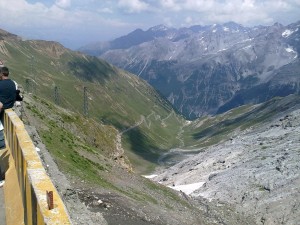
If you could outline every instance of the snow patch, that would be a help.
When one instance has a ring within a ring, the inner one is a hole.
[[[242,49],[247,49],[252,47],[252,45],[249,45],[245,47]]]
[[[230,30],[228,27],[224,27],[223,29],[226,33],[227,32]]]
[[[185,125],[190,125],[192,122],[193,121],[186,120]]]
[[[294,53],[295,54],[294,59],[298,57],[298,54],[292,49],[294,48],[289,47],[284,49],[286,50],[286,52],[290,53]]]
[[[184,192],[184,193],[188,195],[192,193],[201,187],[202,187],[205,182],[199,182],[195,183],[183,185],[167,186],[175,190]]]
[[[251,41],[254,39],[252,38],[248,39],[247,39],[240,41],[242,42],[238,42],[238,43],[242,43],[246,42]]]
[[[218,51],[219,52],[228,50],[225,48]]]
[[[286,29],[288,30],[286,30],[282,33],[282,37],[286,37],[284,38],[288,37],[293,33],[295,32],[291,30]]]
[[[296,52],[290,47],[284,49],[286,50],[286,51],[290,53],[291,52],[295,53],[293,52]]]
[[[150,179],[154,178],[155,177],[159,175],[153,174],[151,175],[143,175],[143,177]]]

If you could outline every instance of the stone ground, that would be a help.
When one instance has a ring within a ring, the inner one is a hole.
[[[66,205],[74,225],[115,225],[119,224],[126,225],[178,225],[219,224],[242,225],[251,224],[289,224],[298,225],[300,220],[299,205],[300,199],[299,195],[300,153],[300,109],[281,114],[268,123],[242,131],[237,132],[232,138],[214,146],[208,148],[194,156],[179,163],[172,167],[162,171],[155,179],[165,185],[173,185],[188,184],[198,182],[205,182],[202,187],[188,196],[182,195],[196,210],[192,212],[186,208],[178,208],[175,204],[168,206],[175,211],[162,212],[162,208],[143,205],[134,205],[124,197],[95,189],[88,189],[78,181],[76,183],[60,172],[52,158],[41,141],[34,127],[25,126],[32,139],[48,173]],[[177,221],[177,218],[183,219],[184,223]],[[134,182],[134,179],[128,180],[123,182]],[[154,196],[155,200],[160,197]]]
[[[300,109],[290,109],[289,111],[281,113],[278,117],[274,118],[269,122],[243,131],[239,131],[228,140],[214,146],[208,148],[203,152],[189,158],[161,173],[153,179],[166,185],[177,185],[190,184],[198,182],[204,182],[203,186],[191,194],[190,197],[197,198],[203,197],[211,201],[218,201],[233,205],[240,213],[247,215],[253,215],[255,218],[255,224],[287,224],[300,225],[300,219],[300,113]]]
[[[0,188],[0,225],[4,225],[6,224],[5,213],[4,198],[3,192],[3,188]]]

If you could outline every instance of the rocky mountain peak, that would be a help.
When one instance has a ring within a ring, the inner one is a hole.
[[[171,29],[166,26],[162,24],[160,25],[159,25],[149,28],[149,31],[153,32],[162,31],[168,31],[166,30]]]
[[[299,72],[289,71],[288,67],[295,68],[292,64],[298,57],[300,51],[299,36],[299,23],[291,24],[287,26],[277,23],[271,26],[245,27],[234,22],[226,22],[228,23],[203,26],[199,25],[180,29],[168,28],[162,25],[151,28],[147,31],[141,31],[139,35],[130,34],[123,37],[124,41],[118,40],[119,51],[111,47],[108,52],[103,52],[100,57],[115,65],[138,75],[146,80],[169,100],[177,110],[190,119],[209,114],[214,114],[225,108],[229,109],[245,103],[255,103],[262,102],[275,96],[281,96],[293,93],[298,93],[297,85],[292,78],[288,86],[282,86],[282,80],[286,80],[285,72],[299,76]]]
[[[21,40],[21,37],[18,36],[14,34],[8,32],[4,30],[0,29],[0,40],[4,40],[8,39],[13,40],[11,39]]]

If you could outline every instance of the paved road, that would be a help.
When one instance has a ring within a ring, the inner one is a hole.
[[[3,188],[0,188],[0,225],[6,225],[5,218],[5,210],[4,201]]]

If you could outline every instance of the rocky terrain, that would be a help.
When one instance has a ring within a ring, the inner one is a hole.
[[[115,190],[89,184],[84,180],[61,172],[56,163],[41,140],[36,129],[41,125],[37,117],[31,114],[25,105],[33,103],[29,95],[21,105],[15,109],[24,122],[48,173],[65,203],[74,225],[97,224],[148,225],[146,224],[166,225],[225,224],[250,224],[299,224],[300,218],[299,208],[300,190],[299,162],[300,158],[300,101],[299,96],[291,96],[273,101],[268,104],[254,106],[250,109],[260,114],[252,114],[248,111],[248,117],[242,117],[244,123],[253,122],[253,126],[246,129],[235,129],[228,139],[222,141],[218,144],[205,148],[182,151],[186,158],[169,168],[159,168],[153,180],[162,184],[159,188],[151,184],[152,190],[148,188],[148,179],[127,170],[112,162],[114,170],[104,176],[114,181],[118,188],[142,190],[145,196],[152,196],[152,201],[135,201]],[[40,105],[45,114],[52,115],[48,107],[44,108]],[[264,119],[262,123],[254,123],[261,115]],[[60,120],[56,114],[57,124]],[[191,123],[202,123],[197,120]],[[193,151],[197,153],[190,157]],[[168,190],[162,185],[169,186]],[[176,155],[181,150],[177,149]],[[239,117],[236,121],[240,121]]]
[[[226,203],[232,205],[240,213],[244,215],[252,215],[255,219],[255,224],[288,224],[292,225],[300,224],[300,163],[300,104],[293,104],[288,107],[282,107],[287,99],[283,99],[275,109],[279,112],[274,116],[269,118],[261,124],[255,125],[245,130],[237,130],[232,134],[231,138],[208,148],[198,149],[203,151],[165,170],[160,172],[152,179],[158,182],[180,190],[181,185],[201,184],[188,193],[188,196],[195,199],[204,198],[212,202],[216,201]]]
[[[81,180],[77,180],[67,176],[60,171],[53,159],[45,147],[38,135],[35,128],[31,126],[25,126],[33,140],[46,170],[61,196],[69,213],[73,225],[90,225],[94,224],[101,225],[182,225],[183,223],[187,225],[204,224],[225,224],[229,223],[234,225],[245,224],[253,224],[253,218],[245,215],[239,215],[234,208],[229,205],[222,203],[221,205],[218,201],[212,203],[203,198],[194,199],[189,197],[182,192],[178,192],[178,198],[188,202],[184,208],[179,204],[168,205],[172,210],[165,211],[163,207],[158,206],[154,207],[149,204],[134,204],[131,200],[112,191],[105,191],[100,187],[91,186],[89,187]],[[137,185],[141,184],[131,177],[134,176],[123,170],[123,175],[128,182]],[[152,196],[155,198],[159,198],[159,196]]]
[[[238,214],[235,209],[229,205],[216,202],[210,202],[204,199],[193,199],[181,192],[175,191],[162,185],[158,185],[150,180],[123,167],[116,161],[107,158],[99,163],[112,166],[112,170],[108,171],[103,171],[96,179],[109,181],[112,185],[108,186],[93,184],[83,177],[79,177],[73,174],[67,173],[62,171],[57,163],[58,159],[51,154],[42,140],[39,134],[39,129],[48,125],[40,121],[39,116],[31,111],[34,104],[39,113],[44,113],[47,117],[51,117],[59,127],[62,120],[58,114],[53,114],[53,107],[39,105],[37,99],[33,100],[30,96],[26,96],[21,106],[17,106],[15,110],[25,124],[26,129],[31,137],[38,153],[48,174],[53,182],[65,204],[71,218],[72,224],[77,225],[143,225],[165,225],[226,224],[241,224],[251,224],[252,219],[247,216]],[[78,131],[73,127],[69,128],[78,135]],[[67,120],[62,124],[66,126]],[[64,164],[69,163],[65,161]]]
[[[181,149],[185,159],[168,168],[158,168],[156,176],[152,176],[153,181],[169,187],[167,193],[162,185],[159,189],[163,193],[153,192],[144,186],[146,179],[137,174],[131,173],[115,164],[113,173],[109,174],[110,179],[119,179],[115,175],[122,176],[122,180],[116,181],[118,186],[130,188],[129,184],[137,189],[141,189],[159,202],[152,204],[141,201],[136,202],[124,195],[102,187],[88,184],[83,180],[61,172],[56,163],[41,140],[35,127],[35,120],[23,106],[15,108],[17,112],[26,123],[26,128],[32,139],[48,173],[65,203],[74,225],[97,224],[101,225],[112,224],[145,225],[149,224],[164,225],[227,224],[237,225],[244,224],[299,224],[300,218],[299,208],[300,190],[300,169],[299,165],[300,155],[300,105],[299,96],[292,96],[271,102],[269,105],[255,106],[265,119],[262,123],[255,123],[248,129],[236,129],[228,139],[210,147],[185,151]],[[277,111],[271,116],[267,116],[270,111]],[[174,195],[172,201],[168,200],[169,195]],[[259,119],[257,115],[251,119]],[[172,189],[178,190],[172,193]],[[198,152],[189,157],[194,152]]]

